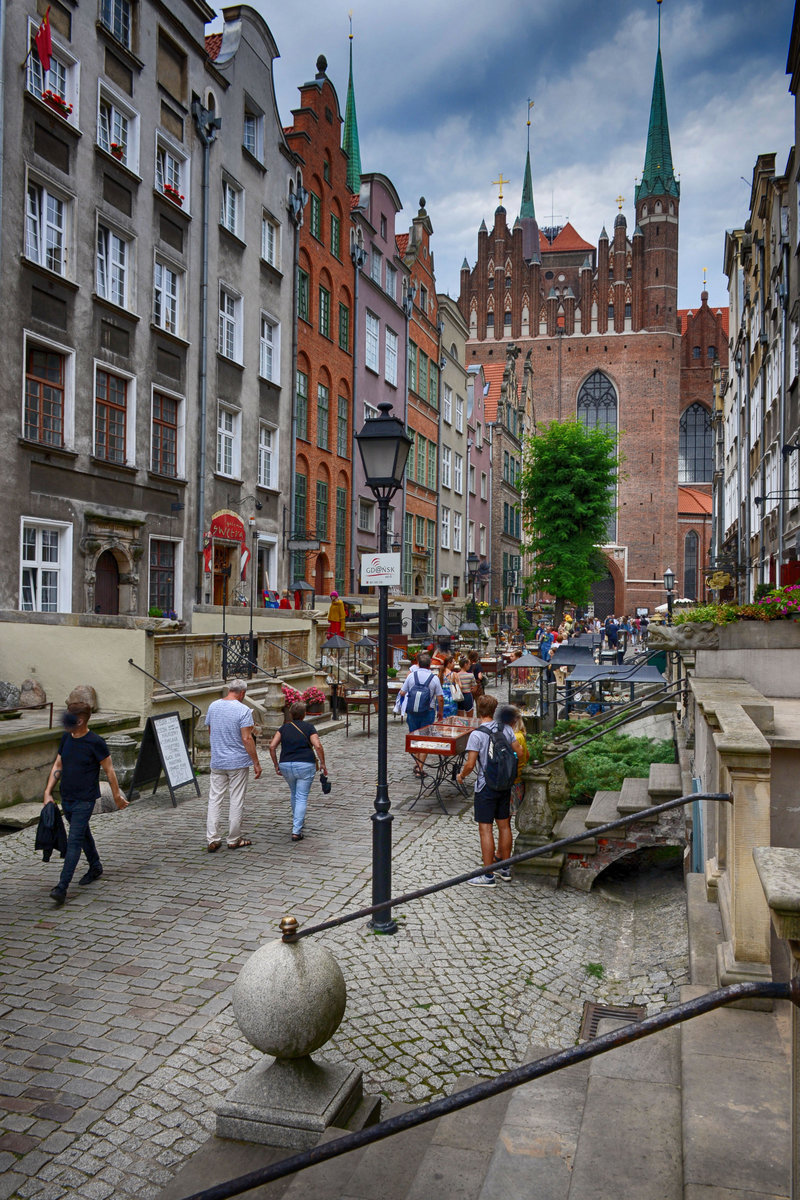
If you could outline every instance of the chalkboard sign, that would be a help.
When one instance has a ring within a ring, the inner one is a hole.
[[[144,731],[130,790],[132,796],[138,794],[138,785],[153,782],[153,793],[157,788],[163,771],[170,793],[173,806],[177,806],[175,791],[182,787],[193,784],[199,797],[200,791],[188,751],[181,719],[177,711],[148,718]]]

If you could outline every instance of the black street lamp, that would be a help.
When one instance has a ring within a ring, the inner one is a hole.
[[[476,585],[478,569],[480,561],[479,557],[475,551],[471,550],[467,556],[467,563],[468,579],[471,579],[473,620],[477,613],[476,598]]]
[[[378,768],[372,843],[372,905],[381,904],[391,898],[391,828],[393,819],[388,792],[388,586],[379,584],[378,689]],[[388,510],[390,500],[402,486],[411,440],[401,420],[391,415],[392,405],[384,401],[378,405],[381,416],[366,421],[362,430],[356,436],[368,487],[376,498],[379,508],[379,553],[388,553]],[[390,908],[386,907],[372,917],[370,925],[377,933],[394,933],[398,929]]]
[[[673,625],[673,605],[675,582],[675,574],[669,567],[664,571],[663,580],[665,589],[667,593],[667,621],[668,625]]]

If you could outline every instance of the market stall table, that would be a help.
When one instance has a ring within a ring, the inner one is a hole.
[[[376,688],[360,688],[347,691],[342,699],[346,712],[346,736],[349,737],[349,728],[351,711],[354,716],[362,716],[362,733],[366,727],[367,737],[370,737],[371,716],[373,712],[377,713],[378,703],[378,693]]]
[[[424,753],[428,756],[419,779],[419,791],[409,808],[414,807],[423,795],[434,794],[445,815],[449,815],[440,792],[441,785],[446,781],[450,781],[459,793],[465,797],[469,795],[469,789],[457,781],[456,777],[463,763],[469,734],[479,723],[477,719],[453,716],[406,734],[406,751],[416,759],[418,754]],[[424,770],[432,760],[435,765],[433,770]]]

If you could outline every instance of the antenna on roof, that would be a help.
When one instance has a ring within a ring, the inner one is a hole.
[[[349,40],[352,41],[353,39],[353,26],[352,21],[353,15],[353,11],[351,8],[348,12],[349,23],[350,29],[349,36]]]

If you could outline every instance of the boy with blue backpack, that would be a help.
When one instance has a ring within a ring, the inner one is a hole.
[[[498,723],[494,718],[497,702],[495,696],[485,695],[478,698],[476,707],[480,725],[470,733],[465,762],[456,778],[460,784],[475,769],[474,818],[479,825],[480,844],[485,873],[467,881],[477,886],[494,887],[496,879],[510,882],[511,874],[509,867],[492,870],[494,862],[510,858],[512,851],[512,839],[510,819],[510,798],[518,767],[513,726]],[[498,840],[496,849],[493,826],[496,821],[498,828]]]

